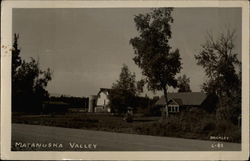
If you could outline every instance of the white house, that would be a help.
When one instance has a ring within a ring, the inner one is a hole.
[[[111,112],[111,110],[109,106],[108,107],[109,101],[108,96],[110,92],[110,89],[104,88],[100,88],[100,90],[97,95],[96,105],[94,109],[96,109],[93,111],[98,112]]]

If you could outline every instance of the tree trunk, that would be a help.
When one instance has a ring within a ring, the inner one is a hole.
[[[167,105],[168,102],[167,89],[165,86],[163,89],[164,93],[164,96],[166,103],[165,109],[166,113],[166,119],[169,115],[168,108],[168,103]]]

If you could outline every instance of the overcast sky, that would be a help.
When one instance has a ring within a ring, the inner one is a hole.
[[[137,35],[135,24],[133,20],[134,16],[140,13],[144,13],[149,11],[149,9],[122,9],[13,9],[13,33],[20,33],[19,44],[21,48],[21,57],[27,60],[32,57],[39,60],[41,69],[51,68],[53,72],[53,77],[47,88],[50,93],[57,94],[62,94],[81,97],[96,94],[100,88],[110,88],[113,82],[118,79],[122,64],[127,64],[132,72],[136,72],[137,80],[141,78],[141,71],[134,63],[132,59],[134,56],[132,47],[129,43],[130,39]],[[186,74],[190,79],[191,91],[200,91],[200,87],[206,78],[202,67],[196,65],[194,55],[198,53],[201,48],[200,46],[205,40],[206,33],[211,32],[216,36],[228,28],[235,29],[237,37],[235,39],[236,47],[234,51],[240,53],[239,58],[241,58],[241,10],[236,8],[175,8],[173,12],[174,23],[172,25],[172,38],[171,43],[173,48],[179,48],[182,60],[182,66],[181,75]],[[153,96],[149,92],[148,95]]]

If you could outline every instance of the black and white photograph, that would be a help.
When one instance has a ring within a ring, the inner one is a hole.
[[[249,71],[243,69],[249,61],[244,59],[250,52],[243,50],[243,37],[245,32],[243,26],[243,7],[234,6],[200,7],[177,7],[169,5],[158,6],[100,7],[53,7],[13,7],[11,13],[10,44],[1,44],[2,54],[9,55],[10,65],[10,84],[9,107],[0,107],[10,109],[10,145],[8,145],[10,152],[183,152],[243,152],[243,139],[250,134],[243,131],[244,119],[248,120],[249,115],[244,112],[249,100],[243,102],[244,90],[249,94],[249,85],[243,86],[243,75],[248,76]]]

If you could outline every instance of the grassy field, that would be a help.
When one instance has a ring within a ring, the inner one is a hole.
[[[129,123],[129,122],[124,121],[123,117],[119,116],[114,116],[110,114],[76,113],[68,113],[61,115],[35,115],[13,114],[12,121],[13,123],[17,123],[38,125],[53,126],[71,128],[84,129],[95,130],[124,133],[135,134],[151,135],[156,136],[164,136],[186,138],[198,139],[209,140],[211,136],[228,136],[230,139],[226,141],[233,142],[240,142],[241,138],[241,133],[240,129],[233,125],[226,122],[217,122],[212,116],[211,118],[207,117],[200,118],[192,115],[189,116],[187,115],[175,117],[171,117],[166,120],[162,121],[160,117],[147,117],[139,115],[134,115],[134,121]]]
[[[123,120],[123,117],[115,116],[113,116],[109,114],[101,114],[81,113],[68,113],[64,115],[13,115],[13,123],[20,123],[38,125],[54,126],[61,127],[73,128],[84,129],[98,130],[105,131],[117,132],[132,133],[136,133],[133,129],[138,126],[141,126],[147,123],[159,122],[160,117],[148,117],[136,116],[135,115],[133,123],[129,123]]]

